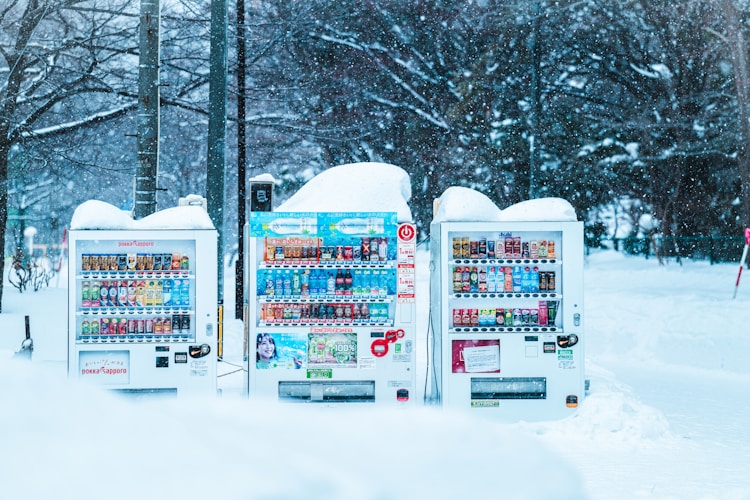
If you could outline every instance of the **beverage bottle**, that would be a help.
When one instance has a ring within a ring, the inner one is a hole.
[[[389,283],[390,279],[388,271],[383,270],[380,274],[379,295],[381,297],[386,297],[389,293]]]
[[[521,292],[522,286],[521,279],[522,281],[522,270],[521,266],[514,266],[512,270],[512,274],[513,292]]]
[[[540,291],[539,282],[539,268],[535,265],[531,272],[530,282],[531,292],[535,293]]]
[[[301,280],[299,272],[297,269],[294,269],[292,273],[291,282],[291,295],[295,296],[299,296],[301,293]]]
[[[354,279],[351,273],[350,269],[346,269],[344,276],[344,284],[345,294],[348,295],[353,295],[353,281]]]
[[[485,266],[480,266],[479,269],[478,280],[478,284],[479,292],[488,292],[487,267]]]
[[[531,271],[529,266],[525,266],[522,271],[521,276],[521,292],[531,292]]]
[[[378,249],[379,257],[379,261],[384,262],[388,260],[388,237],[384,237],[380,239]]]
[[[292,283],[291,274],[288,269],[284,271],[283,278],[283,296],[287,297],[291,296],[292,292]]]
[[[279,296],[283,295],[283,275],[281,270],[274,270],[274,280],[275,282],[274,293]]]
[[[163,282],[163,293],[162,291],[163,305],[166,306],[172,306],[172,300],[173,280],[169,279],[165,279]]]
[[[91,290],[89,281],[83,281],[81,285],[81,308],[87,308],[91,306]]]
[[[356,269],[354,272],[352,283],[352,291],[353,295],[358,297],[362,295],[362,270]]]
[[[163,280],[155,280],[155,291],[154,295],[155,299],[154,304],[156,306],[163,306]]]
[[[495,293],[497,290],[497,285],[496,278],[497,280],[496,271],[496,266],[489,266],[487,273],[487,291],[490,293]]]
[[[305,296],[309,296],[310,292],[309,288],[310,280],[310,270],[306,269],[300,276],[300,289],[301,295]]]
[[[182,293],[183,279],[173,279],[171,284],[172,288],[171,293],[171,305],[174,307],[178,307],[182,305]]]
[[[181,288],[181,302],[183,306],[191,306],[190,293],[190,279],[185,279]]]
[[[344,295],[345,291],[345,279],[343,271],[339,268],[336,272],[335,283],[335,291],[336,295]]]
[[[335,295],[336,291],[336,281],[333,272],[329,272],[327,278],[326,289],[326,293],[329,295]]]
[[[362,270],[362,281],[361,279],[362,295],[365,296],[369,296],[370,292],[371,271],[368,269]]]
[[[370,291],[370,297],[378,297],[380,293],[380,272],[377,270],[371,270]],[[372,310],[371,313],[372,315]]]
[[[471,291],[471,287],[470,268],[468,267],[464,267],[462,273],[462,291],[465,292],[469,292]]]
[[[472,292],[476,292],[479,290],[478,283],[478,271],[477,267],[472,267],[470,271],[470,291]]]

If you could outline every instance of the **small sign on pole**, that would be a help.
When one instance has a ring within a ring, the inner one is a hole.
[[[747,257],[748,249],[750,245],[750,228],[745,228],[745,243],[739,267],[738,274],[733,295],[733,300],[736,296],[743,268]]]

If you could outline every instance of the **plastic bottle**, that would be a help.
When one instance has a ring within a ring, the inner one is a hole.
[[[291,293],[293,296],[297,296],[301,295],[301,280],[299,271],[295,268],[292,273],[291,282]]]
[[[326,284],[326,293],[329,295],[335,295],[336,291],[336,280],[334,276],[333,272],[329,272],[327,277]]]

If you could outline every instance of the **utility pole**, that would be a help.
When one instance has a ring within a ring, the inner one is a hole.
[[[211,0],[210,40],[209,99],[207,166],[207,206],[209,215],[218,233],[218,305],[223,308],[223,281],[224,201],[226,150],[227,44],[227,7],[226,0]]]
[[[139,95],[137,117],[137,134],[138,164],[135,178],[133,215],[135,219],[140,219],[155,212],[157,203],[156,197],[159,159],[160,83],[159,71],[160,53],[160,0],[141,0],[140,9],[139,54],[139,80],[138,89]]]
[[[246,126],[245,120],[246,116],[246,101],[245,97],[246,87],[246,67],[245,14],[245,0],[236,0],[237,44],[237,156],[238,232],[238,257],[235,272],[235,319],[242,319],[244,307],[244,227],[246,219]]]

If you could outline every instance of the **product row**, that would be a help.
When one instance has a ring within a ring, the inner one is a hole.
[[[80,329],[81,336],[134,335],[184,335],[190,333],[191,323],[191,314],[172,314],[174,315],[134,319],[130,318],[107,317],[91,320],[82,320]]]
[[[387,237],[369,236],[343,239],[339,238],[326,240],[322,238],[265,238],[265,262],[271,264],[316,263],[339,262],[362,263],[382,263],[395,259],[395,249],[391,248]]]
[[[81,257],[81,272],[140,272],[188,271],[190,267],[190,260],[188,254],[174,253],[131,253],[109,254],[93,254],[83,253]]]
[[[473,239],[469,236],[452,236],[452,259],[557,259],[556,242],[552,240],[522,240],[520,236],[504,235],[496,239],[490,238]]]
[[[555,326],[559,304],[559,301],[539,301],[537,308],[495,308],[473,309],[462,309],[456,308],[452,309],[452,328],[465,327],[500,326]]]
[[[191,289],[190,279],[153,279],[151,280],[86,280],[81,282],[81,309],[88,309],[110,307],[177,307],[181,308],[190,307],[191,301],[190,297]]]
[[[386,269],[312,269],[298,269],[267,269],[258,272],[258,294],[267,297],[298,298],[329,298],[333,297],[372,298],[384,297],[394,293],[395,277],[395,271]]]
[[[452,270],[452,289],[454,293],[503,293],[507,292],[536,293],[545,293],[556,292],[556,271],[540,271],[537,266],[454,266]]]
[[[387,323],[389,319],[389,305],[384,303],[322,303],[300,304],[273,304],[262,304],[260,322],[267,324],[277,324],[292,323],[315,324],[333,323],[348,324],[372,324]]]

